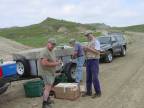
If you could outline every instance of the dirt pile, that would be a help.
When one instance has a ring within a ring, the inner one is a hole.
[[[14,41],[1,37],[0,38],[0,58],[4,59],[5,60],[11,60],[12,58],[12,54],[15,52],[17,52],[31,48],[29,47],[28,47]]]

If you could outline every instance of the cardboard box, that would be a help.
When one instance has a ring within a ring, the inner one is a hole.
[[[80,85],[80,91],[81,93],[85,93],[86,91],[86,90],[84,85]]]
[[[80,88],[78,84],[79,83],[58,83],[60,84],[56,85],[54,89],[55,89],[56,98],[59,99],[63,99],[74,100],[78,98],[79,98],[80,94]]]

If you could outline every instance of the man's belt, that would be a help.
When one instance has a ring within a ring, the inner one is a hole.
[[[85,55],[80,55],[76,57],[81,57]]]

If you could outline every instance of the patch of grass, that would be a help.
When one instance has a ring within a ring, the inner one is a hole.
[[[125,27],[114,27],[113,29],[124,31],[128,31],[139,32],[144,32],[144,24],[142,25],[138,25]]]
[[[48,37],[44,36],[33,36],[33,37],[19,38],[18,38],[14,40],[25,45],[31,46],[34,47],[40,47],[45,45],[48,39]]]
[[[62,44],[67,43],[69,42],[70,38],[74,38],[79,41],[83,41],[87,40],[83,37],[85,36],[79,36],[75,35],[77,36],[70,35],[56,34],[58,35],[54,34],[56,35],[52,35],[42,36],[43,35],[39,36],[32,36],[26,37],[22,38],[24,37],[18,38],[14,38],[14,40],[25,45],[31,46],[34,47],[41,47],[45,45],[46,45],[48,38],[51,38],[52,37],[56,39],[58,44]]]

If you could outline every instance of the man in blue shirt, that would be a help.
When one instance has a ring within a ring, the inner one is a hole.
[[[74,50],[73,57],[76,58],[77,67],[76,68],[76,81],[74,82],[80,83],[81,79],[82,81],[82,77],[83,65],[85,60],[84,57],[84,53],[83,48],[80,43],[76,42],[76,40],[74,39],[70,39],[69,43],[73,48],[74,46]]]

